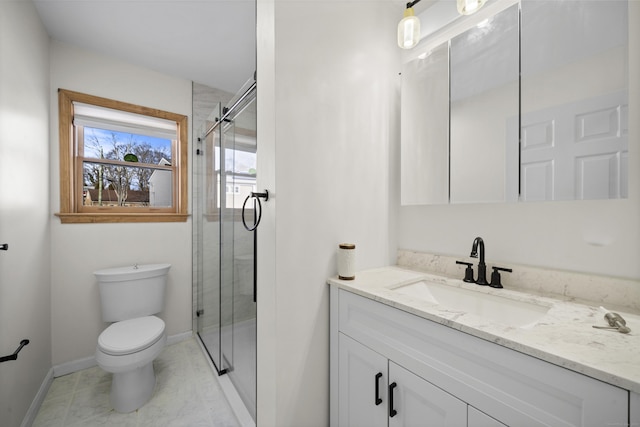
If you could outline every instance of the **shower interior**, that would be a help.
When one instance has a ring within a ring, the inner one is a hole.
[[[194,326],[201,341],[219,374],[228,377],[252,418],[256,420],[256,339],[255,254],[256,232],[246,231],[242,221],[242,207],[247,195],[256,191],[256,160],[257,152],[256,133],[255,82],[251,78],[231,100],[222,92],[194,84],[194,153],[193,161],[194,215]],[[253,222],[253,203],[248,203],[245,210],[245,219],[248,224]]]

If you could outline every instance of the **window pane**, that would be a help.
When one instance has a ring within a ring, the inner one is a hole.
[[[172,160],[172,140],[135,133],[128,133],[102,129],[91,127],[84,127],[84,137],[83,144],[85,157],[110,159],[115,160],[128,160],[124,157],[129,154],[133,154],[139,163],[159,164],[164,160],[170,164]]]
[[[224,150],[225,156],[226,179],[225,192],[226,208],[241,209],[246,198],[250,193],[257,191],[256,182],[256,153],[251,151],[227,149]],[[220,181],[220,150],[217,145],[215,148],[215,168],[218,185],[217,207],[219,208],[221,199],[219,191]],[[254,205],[249,201],[245,206],[245,210],[254,210]]]
[[[132,166],[103,165],[97,163],[83,162],[83,205],[88,206],[150,207],[172,207],[172,172],[168,170],[162,170]]]

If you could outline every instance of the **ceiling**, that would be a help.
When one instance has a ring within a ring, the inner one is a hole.
[[[37,10],[49,35],[54,39],[81,47],[170,75],[190,80],[235,94],[253,74],[256,69],[256,0],[33,0]],[[436,0],[424,0],[415,6],[415,11],[418,15],[433,4]],[[407,0],[384,0],[397,6],[399,22]],[[381,0],[341,0],[369,2]],[[450,3],[456,0],[442,0]]]
[[[34,4],[50,36],[54,39],[79,46],[166,74],[190,80],[235,94],[253,74],[256,68],[255,0],[34,0]]]

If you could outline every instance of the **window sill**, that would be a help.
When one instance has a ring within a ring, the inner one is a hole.
[[[167,222],[186,222],[190,214],[160,213],[74,213],[56,213],[55,215],[59,217],[62,224],[93,223],[144,223]]]

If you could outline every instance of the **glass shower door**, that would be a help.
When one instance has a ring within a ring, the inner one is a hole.
[[[222,363],[237,391],[250,413],[255,419],[256,397],[256,310],[255,287],[255,231],[247,231],[242,222],[242,210],[245,199],[256,190],[256,159],[257,153],[256,132],[255,93],[239,105],[222,126],[221,155],[224,165],[221,183],[224,193],[221,215],[221,300],[222,328],[221,339]],[[245,207],[245,219],[249,222],[253,221],[253,202],[248,202]]]
[[[205,122],[205,126],[199,133],[201,137],[198,141],[198,146],[194,162],[197,178],[196,201],[198,210],[195,239],[198,245],[197,256],[197,311],[197,330],[202,341],[217,369],[221,370],[221,345],[220,340],[221,318],[220,233],[220,216],[219,187],[220,165],[218,152],[220,147],[220,131],[215,131],[204,137],[206,131],[215,123],[221,112],[221,105],[217,104]]]

